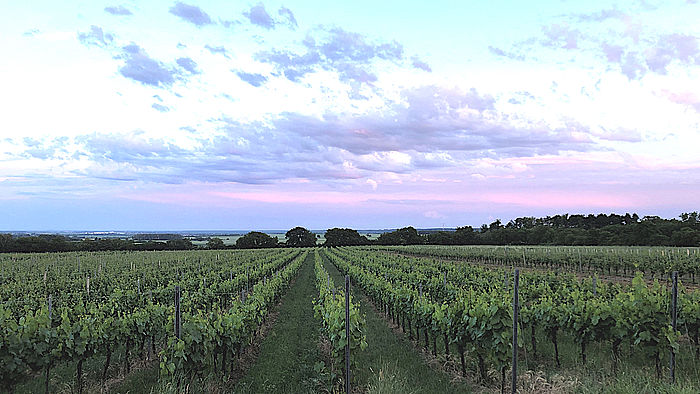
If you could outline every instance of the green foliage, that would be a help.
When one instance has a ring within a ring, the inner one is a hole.
[[[345,349],[349,342],[352,369],[357,358],[356,351],[367,349],[367,343],[365,327],[365,317],[361,315],[357,304],[352,301],[352,297],[340,289],[335,290],[334,283],[323,266],[322,260],[316,250],[314,254],[316,278],[316,286],[319,292],[318,298],[314,304],[315,315],[322,321],[323,333],[329,340],[331,344],[331,351],[334,364],[331,373],[335,374],[336,370],[341,370],[344,365]],[[346,297],[350,297],[349,304],[349,325],[350,339],[346,335],[346,315],[345,311]]]
[[[276,247],[278,242],[277,238],[268,235],[260,232],[252,231],[243,236],[236,240],[236,248],[243,249],[270,248]]]
[[[221,238],[215,237],[211,237],[207,242],[207,248],[212,250],[217,249],[225,249],[225,245],[223,240]]]
[[[286,236],[287,240],[285,245],[292,247],[309,247],[316,246],[316,235],[311,232],[305,228],[301,227],[296,227],[286,232]]]
[[[0,282],[0,386],[7,391],[32,373],[42,373],[59,364],[81,363],[98,354],[107,356],[103,372],[107,371],[111,354],[119,348],[132,354],[152,341],[166,345],[161,366],[165,374],[186,375],[195,370],[210,368],[213,364],[212,354],[231,353],[246,342],[261,323],[268,309],[295,274],[306,253],[298,250],[266,250],[262,251],[194,252],[135,254],[120,253],[47,255],[11,255],[9,260],[1,260]],[[176,283],[182,288],[182,337],[180,341],[173,340],[173,296]],[[241,290],[251,290],[244,305],[238,297]],[[52,308],[50,312],[47,294],[52,296]]]
[[[423,246],[412,248],[382,248],[380,252],[363,248],[333,249],[327,256],[340,270],[348,273],[374,299],[389,310],[401,324],[403,316],[410,318],[414,328],[427,331],[432,339],[445,335],[460,348],[476,356],[480,375],[485,378],[487,364],[503,373],[509,365],[512,349],[512,290],[510,274],[502,270],[488,270],[473,265],[442,262],[427,258],[412,258],[384,252],[388,250],[412,251],[421,256],[431,254],[436,248]],[[572,275],[527,272],[521,275],[520,299],[522,304],[519,325],[528,325],[532,332],[542,331],[556,348],[560,332],[567,332],[579,347],[581,356],[585,360],[587,347],[593,343],[610,342],[613,347],[614,359],[618,358],[621,343],[626,342],[631,346],[648,352],[658,367],[660,355],[678,347],[678,333],[671,329],[669,311],[669,291],[657,283],[648,287],[640,275],[635,278],[631,286],[610,285],[603,282],[597,283],[594,293],[592,281],[578,279]],[[696,295],[692,292],[681,296],[681,320],[690,334],[697,331]],[[492,249],[488,253],[490,258],[505,258]],[[535,345],[534,334],[531,343]]]
[[[415,245],[424,243],[424,239],[420,236],[415,228],[411,227],[406,227],[390,232],[381,234],[377,240],[377,244],[384,245]]]
[[[160,353],[160,369],[162,375],[181,376],[191,376],[196,373],[212,369],[216,363],[216,357],[221,354],[223,366],[227,355],[232,361],[235,356],[235,351],[248,343],[261,324],[269,309],[291,279],[296,275],[308,252],[304,252],[298,255],[281,270],[279,275],[274,275],[268,280],[255,284],[252,292],[245,301],[237,299],[228,310],[221,308],[207,312],[197,309],[182,314],[181,338],[169,336],[166,348]]]
[[[325,241],[324,246],[332,247],[337,246],[367,245],[369,242],[366,237],[360,235],[356,230],[345,228],[333,228],[327,230],[325,234]]]

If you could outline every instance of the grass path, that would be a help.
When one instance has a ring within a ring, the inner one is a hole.
[[[373,308],[359,288],[355,287],[351,291],[355,300],[359,303],[360,310],[366,317],[366,324],[368,348],[357,355],[357,368],[353,371],[356,383],[373,393],[468,393],[473,391],[465,384],[456,382],[452,383],[448,375],[440,371],[433,370],[424,360],[409,342],[395,334]],[[326,259],[325,266],[337,286],[341,286],[344,280],[340,272],[330,263]]]
[[[312,302],[316,295],[313,253],[310,253],[301,268],[295,283],[290,287],[282,298],[278,316],[275,324],[262,343],[257,361],[235,387],[235,393],[316,393],[316,382],[318,375],[314,370],[314,364],[320,361],[319,338],[320,323],[315,319]]]

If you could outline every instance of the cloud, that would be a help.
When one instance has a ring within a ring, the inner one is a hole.
[[[199,74],[200,72],[197,68],[198,66],[196,62],[190,58],[188,57],[177,58],[176,62],[179,66],[187,71],[192,74]]]
[[[425,62],[416,56],[412,57],[412,64],[414,68],[420,69],[427,72],[432,72],[432,68]]]
[[[507,52],[499,48],[492,46],[489,45],[488,48],[491,53],[497,56],[509,58],[515,60],[525,60],[524,56],[514,52]]]
[[[275,22],[272,18],[268,13],[262,3],[258,3],[250,8],[250,10],[243,12],[243,15],[247,17],[252,24],[262,27],[269,30],[274,28]],[[294,18],[290,11],[289,13],[293,19]]]
[[[194,182],[212,183],[231,182],[250,184],[278,183],[284,180],[299,179],[331,184],[340,180],[352,180],[368,189],[382,183],[383,189],[391,190],[393,179],[406,179],[420,171],[430,171],[430,179],[445,178],[449,183],[456,168],[468,179],[470,174],[483,174],[487,182],[495,175],[503,177],[529,171],[536,163],[521,158],[538,158],[563,152],[594,152],[601,149],[593,142],[602,139],[635,141],[640,134],[620,129],[589,129],[575,124],[556,127],[523,119],[511,114],[497,114],[494,98],[475,89],[461,89],[436,86],[424,86],[403,90],[398,98],[375,110],[360,114],[328,111],[319,117],[285,111],[268,119],[246,123],[222,116],[195,127],[178,128],[178,137],[155,137],[144,131],[121,133],[95,133],[81,136],[65,143],[76,148],[83,163],[92,163],[71,170],[74,175],[91,178],[166,184]],[[62,154],[41,141],[28,140],[23,143],[33,156],[47,158]],[[265,76],[239,71],[240,77],[255,86]],[[158,95],[153,95],[152,106],[154,110],[165,112],[168,108]],[[481,162],[492,163],[490,168],[479,167]],[[520,158],[508,165],[507,158]],[[130,48],[132,52],[140,53],[140,48]],[[175,142],[184,136],[188,142]]]
[[[397,42],[372,43],[364,36],[358,33],[351,32],[336,27],[328,29],[320,29],[318,36],[308,35],[302,42],[307,51],[300,53],[284,50],[259,51],[255,56],[256,60],[272,64],[288,79],[295,82],[309,73],[319,70],[336,71],[342,81],[354,81],[360,83],[370,83],[376,81],[376,76],[371,69],[371,63],[380,60],[396,62],[403,60],[403,47]]]
[[[306,74],[314,71],[316,66],[320,64],[322,60],[318,52],[314,51],[308,51],[304,54],[300,55],[290,51],[271,50],[257,53],[255,56],[256,60],[273,64],[278,69],[282,71],[286,78],[292,81],[296,81]]]
[[[641,133],[637,130],[625,128],[610,129],[605,127],[600,127],[600,131],[592,131],[593,135],[599,138],[611,141],[634,142],[641,142],[642,138]]]
[[[187,151],[164,139],[150,137],[143,131],[136,131],[110,134],[96,133],[81,136],[76,138],[76,142],[82,145],[85,154],[89,156],[95,162],[105,162],[122,163],[126,166],[131,165],[133,169],[154,164],[164,165],[171,161],[189,156]]]
[[[700,40],[693,35],[673,33],[649,38],[643,42],[647,45],[632,46],[627,50],[621,45],[610,42],[602,42],[601,47],[607,61],[620,66],[620,71],[631,80],[643,77],[647,72],[651,72],[662,75],[667,74],[669,65],[676,63],[687,66],[700,65]]]
[[[170,13],[178,17],[199,27],[212,23],[212,21],[208,14],[198,7],[193,5],[189,5],[181,2],[178,2],[168,10]]]
[[[131,11],[125,7],[121,5],[117,5],[119,6],[109,6],[104,8],[105,12],[109,13],[113,15],[125,16],[126,15],[132,15]]]
[[[146,52],[136,44],[131,44],[124,47],[122,56],[125,60],[125,64],[119,69],[120,73],[125,77],[129,78],[147,85],[158,86],[164,85],[165,86],[171,85],[174,81],[175,72],[169,69],[162,63],[148,56]]]
[[[229,58],[228,52],[226,48],[223,46],[212,46],[207,44],[205,47],[210,53],[215,54],[220,54],[227,58]]]
[[[69,155],[67,148],[69,141],[68,137],[43,138],[41,139],[26,137],[21,140],[20,146],[24,148],[20,156],[23,158],[30,158],[44,160],[54,159],[63,160],[67,159]]]
[[[285,7],[281,7],[278,11],[278,13],[282,18],[286,20],[287,25],[292,29],[296,29],[298,26],[296,19],[294,15],[291,10]]]
[[[423,215],[427,218],[434,219],[444,219],[448,218],[444,215],[434,210],[425,211]]]
[[[666,98],[670,101],[674,103],[688,106],[694,110],[700,113],[700,97],[695,93],[688,91],[675,92],[664,89],[659,92],[659,95]]]
[[[624,50],[623,46],[606,43],[605,42],[601,45],[604,55],[605,53],[606,59],[610,62],[617,63],[621,63],[623,52],[624,54]]]
[[[566,24],[552,24],[541,28],[546,37],[542,43],[546,46],[567,49],[574,49],[578,48],[578,41],[582,34],[577,30],[572,28]]]
[[[636,53],[627,53],[625,57],[620,64],[622,73],[626,76],[631,80],[636,79],[644,75],[646,68],[642,61]]]
[[[609,9],[605,9],[595,12],[590,13],[572,14],[571,17],[576,20],[582,22],[600,22],[605,21],[609,19],[624,19],[627,15],[626,13],[616,8],[611,8]]]
[[[153,108],[160,112],[166,112],[170,111],[170,108],[166,106],[157,103],[153,103],[152,105],[152,109]]]
[[[368,42],[364,36],[358,33],[350,32],[340,28],[333,28],[328,31],[328,37],[318,45],[306,45],[311,49],[318,49],[325,57],[331,61],[349,60],[350,61],[365,62],[375,58],[379,58],[389,60],[398,60],[402,58],[403,54],[403,47],[397,42],[374,44]]]
[[[403,91],[401,102],[377,112],[360,115],[325,114],[322,118],[291,113],[282,113],[273,123],[276,130],[293,133],[303,138],[310,138],[322,146],[334,147],[358,155],[395,151],[403,152],[414,151],[420,154],[433,154],[437,152],[467,152],[473,158],[496,152],[500,155],[531,155],[543,153],[555,153],[561,150],[586,150],[591,148],[592,140],[583,138],[568,128],[555,129],[542,124],[500,120],[490,115],[494,103],[491,97],[483,95],[472,89],[466,92],[432,86]],[[421,161],[426,166],[433,162],[452,166],[453,160],[433,155]]]
[[[248,83],[253,86],[258,87],[267,81],[267,77],[260,74],[252,73],[248,73],[240,71],[236,73],[240,79]]]
[[[666,74],[668,65],[674,61],[678,61],[683,64],[694,65],[700,64],[700,48],[698,39],[694,36],[683,34],[670,34],[659,37],[655,46],[649,49],[646,59],[647,66],[653,71],[660,74]]]
[[[93,24],[88,32],[78,32],[78,40],[85,45],[92,45],[100,47],[105,47],[109,45],[113,42],[114,38],[112,34],[105,33],[101,27],[94,25]]]
[[[512,44],[509,50],[493,46],[487,47],[493,55],[521,61],[526,59],[524,53],[541,59],[542,50],[554,51],[547,54],[571,61],[573,54],[593,55],[614,66],[624,75],[631,79],[640,79],[650,72],[661,75],[667,74],[669,65],[676,64],[688,67],[700,65],[700,39],[696,36],[682,31],[661,33],[643,22],[645,15],[652,12],[660,12],[655,7],[645,8],[644,4],[639,4],[631,8],[642,8],[642,11],[622,10],[616,8],[604,9],[589,13],[569,14],[555,18],[551,23],[541,26],[542,36],[531,37]],[[576,59],[584,60],[589,56]]]

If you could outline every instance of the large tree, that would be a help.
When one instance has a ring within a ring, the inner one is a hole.
[[[369,244],[369,240],[365,237],[360,235],[356,230],[345,228],[333,228],[327,230],[325,234],[325,241],[324,246],[343,246],[364,245]]]
[[[217,237],[213,237],[208,240],[207,244],[207,248],[210,249],[223,249],[225,248],[225,244],[222,239]]]
[[[418,233],[416,229],[412,227],[406,227],[390,232],[381,234],[377,240],[377,244],[388,245],[412,245],[421,244],[425,241]]]
[[[301,227],[295,227],[287,232],[286,235],[287,238],[286,245],[292,247],[308,247],[316,245],[316,236],[312,232],[305,228]]]
[[[259,232],[254,231],[248,233],[240,238],[236,242],[236,248],[242,248],[240,249],[251,248],[269,248],[276,247],[278,242],[277,237],[274,238],[266,234]]]

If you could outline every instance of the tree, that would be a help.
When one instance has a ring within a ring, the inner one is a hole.
[[[471,226],[463,226],[461,227],[457,227],[454,235],[455,239],[455,243],[461,245],[472,244],[476,243],[476,238],[477,234]],[[483,232],[483,227],[482,230]]]
[[[325,236],[325,240],[324,246],[343,246],[364,245],[369,244],[369,240],[365,237],[360,235],[356,230],[345,228],[334,228],[326,231]]]
[[[194,249],[195,247],[189,239],[184,238],[182,239],[172,239],[167,241],[166,244],[166,249],[173,250],[187,250]]]
[[[442,231],[438,231],[436,232],[432,232],[427,234],[426,241],[427,244],[442,245],[452,245],[456,243],[456,238],[454,232]]]
[[[225,245],[222,239],[217,237],[213,237],[208,240],[207,244],[207,248],[210,249],[224,249]]]
[[[412,227],[405,227],[392,232],[386,233],[381,234],[377,240],[377,243],[383,245],[409,245],[422,244],[424,240],[418,233],[416,229]]]
[[[305,228],[301,227],[295,227],[287,232],[286,235],[287,238],[286,245],[292,247],[308,247],[316,245],[316,236],[312,232]]]
[[[269,248],[276,247],[278,242],[277,238],[270,237],[269,235],[260,232],[252,231],[243,236],[236,241],[236,248],[242,249],[247,248]]]
[[[690,213],[683,213],[679,216],[682,220],[682,222],[687,223],[694,224],[698,223],[698,221],[699,217],[698,212],[692,212]]]

